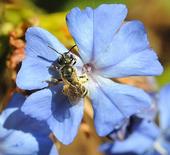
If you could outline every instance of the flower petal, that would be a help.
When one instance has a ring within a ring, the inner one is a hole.
[[[17,76],[16,82],[18,87],[22,89],[31,90],[36,89],[40,89],[48,86],[48,82],[44,82],[50,80],[51,77],[55,77],[59,75],[57,71],[53,71],[50,66],[56,61],[59,55],[59,54],[50,48],[51,47],[58,51],[59,53],[63,53],[68,51],[54,36],[47,31],[41,28],[37,27],[32,27],[27,30],[26,35],[26,58],[23,60],[21,68]],[[82,63],[78,57],[75,58],[77,58],[77,62],[75,66],[79,66],[78,67],[82,65]]]
[[[36,120],[27,116],[22,112],[20,111],[19,107],[23,104],[25,100],[25,96],[15,93],[17,94],[14,94],[10,102],[7,107],[2,113],[0,116],[0,122],[6,129],[10,129],[23,132],[25,133],[29,133],[36,138],[36,140],[38,143],[39,147],[38,154],[42,155],[46,155],[49,154],[50,151],[53,143],[52,142],[49,138],[49,135],[51,132],[48,127],[48,126],[45,122],[39,121]],[[17,108],[17,104],[18,102],[18,106]]]
[[[59,54],[58,54],[53,50],[50,48],[49,47],[49,46],[55,49],[60,53],[68,52],[67,51],[67,50],[64,46],[64,45],[59,42],[57,38],[56,38],[50,33],[44,29],[43,29],[39,27],[31,27],[30,29],[29,27],[26,33],[26,47],[25,52],[26,50],[26,56],[39,57],[41,57],[50,61],[54,61],[58,58]]]
[[[64,144],[68,144],[72,142],[77,133],[78,128],[82,119],[83,113],[83,100],[82,100],[78,103],[70,103],[67,97],[68,96],[63,95],[62,90],[63,86],[59,84],[59,85],[50,89],[45,89],[32,94],[28,97],[23,106],[22,109],[23,112],[39,120],[46,120],[50,128],[54,133],[57,138]]]
[[[52,142],[49,138],[49,135],[51,132],[48,127],[48,126],[45,122],[39,121],[35,120],[37,119],[29,118],[31,117],[25,115],[24,113],[19,110],[13,112],[7,119],[4,124],[4,127],[8,129],[13,129],[27,133],[31,133],[36,139],[38,143],[39,147],[39,149],[38,154],[42,155],[46,155],[49,154],[50,151],[53,143]]]
[[[24,102],[26,98],[24,95],[18,93],[14,93],[12,97],[12,98],[8,104],[6,108],[20,108]]]
[[[51,65],[51,63],[47,61],[43,60],[39,58],[31,57],[27,57],[27,58],[23,60],[21,68],[18,73],[16,81],[18,87],[22,89],[31,90],[36,89],[40,89],[48,86],[48,82],[47,84],[46,80],[51,80],[49,79],[53,76],[52,75],[50,72],[49,68]]]
[[[110,133],[117,125],[121,125],[121,123],[131,116],[131,115],[139,113],[145,109],[150,107],[150,103],[151,101],[148,95],[146,94],[141,90],[137,88],[125,85],[119,84],[116,83],[108,79],[103,78],[98,76],[92,79],[93,81],[89,82],[89,84],[90,98],[91,98],[94,111],[94,117],[95,125],[97,132],[100,136],[104,136]]]
[[[74,8],[67,16],[67,23],[70,31],[80,51],[80,55],[84,63],[88,63],[94,60],[96,56],[97,55],[105,50],[110,43],[114,34],[118,29],[127,15],[127,10],[125,5],[119,4],[104,4],[93,10],[94,9],[88,7],[84,10],[81,11],[79,8]]]
[[[2,114],[1,112],[0,115],[0,124],[4,124],[8,117],[19,108],[11,108],[9,109],[3,110]]]
[[[138,128],[135,129],[135,130],[126,140],[122,141],[116,141],[113,144],[111,151],[113,153],[120,153],[133,152],[139,154],[141,154],[151,149],[152,146],[155,140],[159,134],[159,130],[157,126],[153,123],[151,122],[143,121]]]
[[[21,131],[14,130],[12,129],[8,130],[3,127],[8,118],[19,108],[14,107],[16,108],[10,108],[6,109],[1,113],[0,118],[0,152],[4,155],[38,155],[38,153],[39,149],[38,144],[35,138],[29,133],[25,133]],[[24,97],[19,96],[22,98]],[[14,100],[11,101],[14,102]],[[15,95],[14,98],[16,97]]]
[[[27,98],[22,107],[21,106],[21,111],[23,111],[26,115],[30,115],[31,117],[36,118],[36,119],[41,121],[42,120],[47,120],[51,115],[52,114],[51,109],[52,93],[50,90],[51,89],[44,89],[39,91],[38,91],[32,94],[28,97]]]
[[[55,145],[54,144],[51,150],[49,155],[59,155],[57,149]]]
[[[170,84],[169,84],[165,86],[161,89],[159,96],[159,100],[158,104],[160,113],[160,125],[163,130],[170,128]]]
[[[38,155],[38,150],[39,150],[37,141],[36,140],[32,135],[28,133],[24,133],[20,131],[12,130],[7,130],[0,125],[0,150],[3,155]]]
[[[162,73],[163,69],[161,65],[158,60],[158,58],[155,52],[149,47],[149,43],[147,37],[144,27],[142,23],[138,21],[132,21],[130,22],[126,22],[114,36],[110,45],[104,52],[98,54],[96,58],[95,64],[99,71],[103,76],[111,78],[116,77],[122,77],[140,75],[158,75]]]

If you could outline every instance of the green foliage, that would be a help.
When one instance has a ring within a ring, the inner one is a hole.
[[[170,83],[170,66],[165,66],[164,69],[164,71],[162,75],[156,78],[158,82],[159,86],[161,86],[161,87],[169,83]]]
[[[27,8],[23,8],[11,7],[12,8],[8,8],[5,14],[5,18],[6,22],[10,22],[14,24],[17,24],[23,21],[24,20],[26,20],[34,15],[34,14],[33,10]]]
[[[74,45],[74,42],[68,31],[68,29],[66,25],[65,16],[66,18],[66,12],[59,12],[61,13],[56,13],[45,15],[47,14],[40,15],[39,18],[40,22],[40,26],[46,29],[55,35],[65,46],[69,47]]]
[[[68,9],[67,10],[77,6],[81,8],[84,8],[88,6],[95,8],[101,4],[108,3],[108,4],[111,3],[127,3],[127,1],[125,0],[82,0],[84,1],[80,0],[70,1],[72,0],[68,1],[67,8],[64,9]]]
[[[51,13],[61,11],[66,11],[72,9],[74,7],[78,7],[83,8],[88,6],[92,7],[96,7],[101,4],[106,3],[125,3],[128,1],[126,0],[63,0],[65,1],[59,0],[32,0],[33,3],[38,7],[46,11],[47,12]]]

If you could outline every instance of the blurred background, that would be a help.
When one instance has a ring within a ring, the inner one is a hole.
[[[31,26],[39,26],[46,29],[52,33],[67,47],[71,47],[74,43],[68,31],[65,20],[65,16],[72,8],[77,6],[81,8],[88,6],[90,6],[94,8],[103,3],[122,3],[126,4],[129,10],[127,20],[137,19],[143,22],[146,28],[152,48],[156,51],[165,69],[164,73],[156,79],[159,88],[160,87],[167,83],[170,83],[170,0],[107,0],[0,0],[0,102],[1,110],[9,100],[14,91],[21,92],[27,94],[31,92],[24,92],[16,87],[15,82],[16,74],[24,57],[24,50],[25,44],[24,35],[27,28]],[[90,110],[85,116],[78,135],[74,143],[66,147],[60,144],[57,144],[60,149],[60,155],[98,155],[102,154],[98,150],[99,144],[106,139],[101,139],[97,136],[93,127],[93,123],[91,117],[92,115],[91,108],[86,108]],[[151,90],[150,85],[146,79],[133,78],[131,79],[123,79],[123,82],[129,83],[133,85],[137,85],[147,90]]]

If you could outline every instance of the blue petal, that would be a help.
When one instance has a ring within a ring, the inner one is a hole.
[[[46,123],[41,121],[41,122],[27,116],[22,112],[20,110],[16,110],[18,111],[13,112],[6,120],[4,123],[4,127],[8,129],[13,129],[25,132],[26,133],[31,133],[36,139],[39,145],[39,149],[38,154],[41,155],[45,155],[49,154],[50,150],[52,146],[52,142],[49,138],[49,135],[51,132],[48,127]]]
[[[155,120],[158,110],[157,103],[156,104],[157,100],[157,92],[147,92],[148,94],[151,98],[152,99],[151,108],[147,109],[141,113],[136,116],[141,117],[142,117],[146,119],[147,120],[151,121]],[[152,87],[154,88],[153,85]]]
[[[160,130],[157,125],[153,122],[145,120],[143,120],[141,124],[138,126],[137,131],[138,132],[141,134],[142,134],[149,138],[153,140],[156,140],[160,135]],[[135,127],[134,130],[135,131],[136,131]]]
[[[161,137],[157,142],[155,146],[155,150],[161,154],[159,155],[165,155],[163,154],[168,155],[170,154],[170,142],[165,139],[162,137]]]
[[[158,103],[160,114],[160,125],[163,130],[166,129],[170,128],[170,84],[169,84],[165,86],[161,89],[159,96],[159,100]]]
[[[23,112],[39,120],[46,120],[50,128],[54,133],[55,135],[62,143],[67,144],[71,143],[74,139],[77,133],[78,128],[82,119],[83,113],[83,99],[82,101],[81,99],[79,103],[70,103],[67,97],[68,96],[63,95],[62,90],[63,85],[57,85],[57,86],[50,89],[45,89],[32,94],[28,97],[23,106],[22,109]]]
[[[104,136],[110,133],[117,125],[121,125],[122,121],[128,119],[131,115],[139,113],[145,109],[150,107],[150,103],[151,101],[148,95],[146,94],[141,90],[137,88],[125,85],[118,84],[108,79],[103,78],[98,76],[99,77],[95,76],[94,78],[93,76],[93,81],[89,82],[89,84],[90,98],[91,98],[94,111],[94,117],[95,125],[97,132],[100,136]]]
[[[46,80],[50,80],[50,79],[52,76],[50,72],[49,73],[49,68],[51,65],[52,64],[48,62],[40,59],[40,58],[31,57],[27,57],[27,58],[23,60],[21,68],[18,73],[16,81],[17,85],[19,88],[28,90],[37,89],[43,88],[48,86],[48,82],[47,84]]]
[[[55,145],[54,144],[51,150],[49,155],[59,155],[57,149]]]
[[[153,123],[145,121],[143,121],[139,127],[125,140],[123,141],[115,141],[115,142],[112,147],[111,152],[114,153],[120,153],[133,152],[139,154],[141,154],[151,149],[155,140],[159,135],[159,130],[157,126]]]
[[[54,62],[58,57],[59,56],[55,51],[48,47],[49,46],[55,49],[59,52],[62,53],[67,51],[67,49],[51,34],[47,31],[41,28],[37,27],[32,27],[27,30],[26,35],[26,58],[23,60],[21,68],[17,76],[17,77],[16,81],[19,88],[31,90],[32,89],[39,89],[47,86],[47,83],[42,81],[48,80],[51,76],[50,72],[48,67],[51,66],[52,62]]]
[[[119,4],[103,4],[94,10],[88,7],[84,10],[82,11],[78,8],[74,8],[67,16],[67,23],[70,31],[80,51],[80,55],[85,63],[88,63],[94,60],[96,56],[97,55],[105,50],[110,43],[113,37],[113,36],[120,26],[125,18],[127,14],[127,10],[125,5]]]
[[[100,147],[100,151],[105,153],[105,155],[139,155],[133,152],[127,152],[121,153],[123,152],[120,153],[116,152],[112,152],[112,148],[113,144],[111,143],[104,143],[106,144],[102,144]],[[152,155],[154,154],[149,154]],[[145,153],[144,155],[146,155]]]
[[[37,155],[38,150],[39,150],[37,141],[36,140],[32,135],[28,133],[24,133],[20,131],[12,130],[7,130],[0,125],[0,150],[3,155]]]
[[[52,114],[51,109],[52,93],[50,90],[51,89],[44,89],[39,91],[38,91],[32,94],[28,97],[27,98],[22,107],[21,106],[21,111],[23,111],[26,115],[30,115],[32,117],[36,118],[36,119],[41,121],[42,120],[47,120],[51,115]]]
[[[18,107],[20,107],[23,103],[25,100],[25,96],[15,93],[17,94],[14,94],[10,102],[5,110],[1,113],[0,118],[0,124],[2,124],[6,129],[10,129],[16,132],[20,131],[21,134],[21,132],[28,133],[35,138],[38,143],[39,150],[38,150],[36,154],[39,155],[45,155],[49,154],[50,151],[52,146],[52,142],[49,138],[49,135],[51,132],[48,127],[46,123],[41,121],[41,122],[27,116],[22,112],[20,111]],[[5,141],[4,139],[3,143]],[[23,143],[25,143],[24,141]],[[21,145],[20,147],[22,147]],[[12,155],[14,155],[13,153]],[[31,155],[33,155],[32,153]]]
[[[24,102],[26,98],[24,95],[18,93],[14,93],[12,97],[12,98],[8,104],[6,108],[20,108]]]
[[[110,139],[111,138],[113,140],[122,139],[126,138],[124,137],[127,136],[127,127],[129,126],[130,122],[130,118],[128,119],[124,122],[123,123],[122,125],[117,128],[116,128],[108,135]]]
[[[159,64],[158,58],[155,52],[150,48],[146,33],[144,27],[142,23],[138,21],[132,21],[130,22],[126,22],[115,35],[113,38],[111,43],[106,50],[103,50],[103,53],[99,54],[97,58],[96,59],[95,64],[98,69],[103,76],[108,77],[122,77],[138,75],[158,75],[162,73],[163,69],[160,63]]]
[[[19,108],[10,108],[8,109],[2,111],[4,112],[0,113],[0,124],[4,124],[8,117]]]
[[[41,57],[50,61],[55,61],[58,57],[59,56],[55,51],[48,47],[49,46],[55,49],[59,52],[62,53],[67,52],[67,50],[64,46],[64,45],[59,42],[57,38],[56,38],[50,33],[44,29],[43,29],[39,27],[32,27],[28,29],[26,33],[26,56],[39,57]]]

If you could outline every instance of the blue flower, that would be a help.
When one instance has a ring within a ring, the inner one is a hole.
[[[56,155],[58,151],[54,147],[52,142],[48,137],[51,131],[49,130],[47,125],[45,123],[37,121],[27,116],[22,112],[19,109],[25,100],[25,97],[20,94],[15,94],[9,104],[7,108],[1,113],[0,118],[0,154],[7,155]]]
[[[161,134],[162,133],[160,137],[158,138],[157,143],[158,148],[159,152],[163,152],[163,153],[168,155],[169,153],[170,155],[170,84],[169,84],[165,86],[160,90],[159,97],[158,105],[159,109],[159,120],[160,120],[159,122],[161,130]]]
[[[150,153],[150,155],[154,155],[154,151],[153,146],[155,142],[155,140],[159,137],[160,133],[160,131],[158,127],[153,122],[149,122],[145,120],[141,121],[143,122],[135,122],[137,123],[133,124],[132,131],[129,132],[132,132],[126,139],[122,140],[116,140],[112,143],[106,143],[101,146],[101,150],[105,152],[106,152],[107,155],[146,155]]]
[[[129,152],[134,153],[137,155],[169,155],[170,153],[170,112],[169,114],[170,108],[170,84],[165,86],[160,90],[159,95],[159,100],[158,98],[157,103],[159,114],[159,120],[160,130],[154,123],[150,123],[146,121],[144,121],[136,128],[132,131],[132,135],[131,133],[128,138],[122,141],[116,140],[115,142],[111,143],[107,143],[102,145],[101,150],[106,152],[106,154],[111,155],[117,155],[120,153],[123,155],[128,155]]]
[[[77,61],[73,66],[77,71],[77,76],[86,75],[89,80],[85,83],[81,83],[89,92],[88,96],[91,99],[94,112],[94,122],[98,135],[104,136],[110,133],[115,127],[120,125],[132,115],[139,113],[150,106],[150,98],[142,90],[126,85],[119,84],[111,80],[111,78],[130,76],[158,75],[162,73],[162,68],[155,53],[150,47],[144,27],[142,23],[138,21],[123,22],[127,14],[127,9],[125,5],[117,4],[104,4],[95,9],[93,9],[88,7],[82,11],[78,8],[74,8],[67,16],[67,22],[69,30],[71,33],[79,50],[79,57],[73,54]],[[68,51],[56,38],[44,29],[37,27],[32,27],[27,30],[26,35],[26,56],[22,63],[21,68],[17,76],[17,84],[20,88],[29,90],[38,89],[42,89],[30,95],[25,102],[22,108],[23,112],[39,120],[46,120],[48,125],[55,135],[62,143],[67,144],[71,143],[76,135],[83,116],[83,111],[84,107],[82,98],[77,102],[69,100],[69,96],[63,94],[63,84],[59,84],[49,87],[47,80],[56,79],[61,76],[58,71],[51,70],[60,56],[54,49],[62,54]]]
[[[169,109],[170,111],[170,84],[169,84],[165,86],[160,90],[159,96],[159,100],[158,103],[160,118],[160,127],[163,129],[161,130],[165,130],[170,129],[170,114]]]

